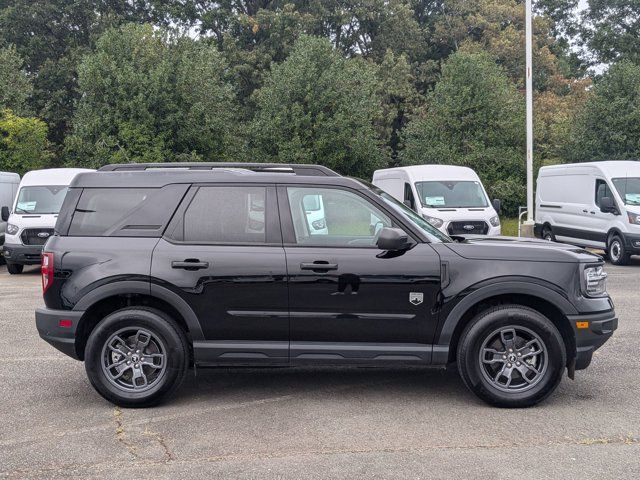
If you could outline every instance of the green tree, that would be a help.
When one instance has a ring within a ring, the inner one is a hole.
[[[375,127],[382,121],[382,106],[375,66],[361,59],[346,59],[336,51],[328,40],[304,36],[296,44],[290,56],[282,64],[274,65],[266,77],[264,86],[255,92],[256,114],[249,128],[249,145],[252,158],[262,161],[317,163],[333,168],[344,174],[367,177],[376,169],[387,164],[388,156],[385,146],[386,139],[381,138]]]
[[[81,96],[73,122],[73,133],[67,139],[67,151],[71,163],[76,165],[97,166],[112,162],[148,162],[169,161],[184,155],[202,159],[214,159],[224,157],[226,150],[234,139],[235,114],[234,91],[225,77],[226,63],[214,46],[173,35],[148,25],[130,24],[120,28],[109,30],[98,40],[95,53],[86,56],[80,65],[78,83]]]
[[[627,59],[640,64],[640,2],[636,0],[588,0],[588,7],[584,12],[582,16],[583,27],[581,32],[583,43],[588,47],[588,51],[593,52],[595,61],[607,63],[617,60]]]
[[[405,148],[401,155],[402,164],[447,164],[467,166],[477,171],[492,195],[504,200],[507,213],[516,214],[518,204],[523,204],[525,191],[524,132],[523,99],[502,69],[488,53],[457,52],[450,56],[443,66],[441,79],[427,98],[427,107],[422,116],[409,123],[405,131]]]
[[[32,91],[32,86],[29,78],[27,74],[23,69],[23,62],[13,46],[6,48],[0,48],[0,110],[7,108],[12,110],[20,114],[28,113],[27,101]]]
[[[572,161],[586,161],[612,159],[640,158],[640,66],[627,61],[622,61],[611,67],[595,85],[592,93],[586,101],[577,119],[570,151]]]
[[[0,171],[9,171],[23,174],[28,171],[46,166],[50,158],[49,145],[47,139],[47,128],[45,123],[36,118],[26,118],[17,116],[9,109],[0,110]]]

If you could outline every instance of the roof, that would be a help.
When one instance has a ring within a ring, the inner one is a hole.
[[[596,168],[606,175],[613,178],[619,177],[634,176],[640,175],[640,162],[632,160],[615,160],[611,161],[585,162],[581,163],[565,164],[541,167],[540,174],[559,175],[565,172],[583,170],[585,175],[590,168]]]
[[[59,168],[55,169],[50,169],[34,170],[26,173],[23,177],[21,182],[21,186],[54,185],[68,185],[74,178],[78,174],[85,172],[93,172],[95,171],[90,169],[68,168]]]
[[[430,180],[428,179],[440,180],[444,179],[449,180],[478,180],[478,176],[474,170],[468,167],[448,165],[414,165],[412,166],[398,167],[387,169],[375,170],[374,176],[382,174],[405,171],[415,180]]]
[[[144,163],[112,164],[101,167],[99,171],[134,171],[165,170],[209,170],[225,168],[239,168],[253,171],[254,172],[270,172],[289,173],[298,175],[315,176],[339,176],[339,174],[325,166],[308,164],[261,163],[241,162],[175,162],[171,163]]]
[[[20,181],[20,177],[17,173],[7,172],[0,172],[0,183],[19,183]]]
[[[158,188],[169,184],[216,183],[245,183],[268,184],[286,183],[291,184],[305,184],[347,186],[358,189],[366,188],[363,184],[357,180],[341,176],[332,171],[334,175],[298,174],[285,170],[261,169],[255,171],[245,168],[229,167],[217,165],[208,169],[185,169],[156,167],[151,169],[129,170],[102,170],[78,175],[71,184],[72,187],[91,188],[111,188],[115,187],[134,188]],[[284,168],[280,164],[277,168]],[[306,165],[304,167],[318,167]]]

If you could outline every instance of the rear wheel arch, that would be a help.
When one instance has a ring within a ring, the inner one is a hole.
[[[564,311],[561,307],[546,298],[530,293],[503,293],[482,298],[467,306],[462,314],[453,318],[449,316],[444,325],[450,324],[448,329],[443,328],[438,341],[439,345],[448,345],[448,362],[455,362],[458,345],[463,332],[469,323],[479,314],[496,306],[503,305],[518,305],[530,308],[545,316],[554,324],[561,334],[566,348],[568,365],[576,355],[576,344],[574,332],[566,313],[578,313]]]
[[[185,312],[185,306],[176,304],[164,298],[148,293],[127,293],[121,292],[102,297],[87,306],[80,320],[76,331],[75,346],[77,355],[80,360],[84,359],[86,344],[91,333],[102,319],[116,311],[128,307],[146,307],[158,310],[170,316],[183,330],[190,344],[202,338],[202,329],[193,311],[187,306],[188,311]]]

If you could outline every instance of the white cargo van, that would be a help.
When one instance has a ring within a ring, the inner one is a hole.
[[[535,235],[552,241],[559,241],[586,247],[600,248],[605,250],[612,263],[617,264],[628,264],[630,255],[640,254],[640,162],[632,161],[606,161],[602,162],[581,163],[542,167],[539,172],[537,182]]]
[[[0,207],[12,205],[17,191],[20,180],[20,176],[16,173],[4,172],[0,172]],[[0,218],[0,248],[4,244],[5,236],[7,221]],[[1,264],[4,260],[0,254],[0,262]]]
[[[476,172],[468,167],[440,165],[419,165],[378,170],[374,172],[372,183],[419,213],[433,226],[450,235],[480,234],[487,235],[500,235],[501,231],[499,216],[500,200],[495,200],[490,204],[485,190]]]
[[[19,185],[18,192],[14,201],[10,206],[2,205],[2,219],[8,222],[3,249],[3,253],[9,273],[14,274],[21,273],[24,265],[39,264],[42,248],[49,236],[52,235],[59,211],[66,194],[69,184],[78,173],[94,171],[87,169],[62,168],[31,171],[25,174]]]

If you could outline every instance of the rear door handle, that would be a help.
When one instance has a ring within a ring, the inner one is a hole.
[[[183,261],[171,261],[171,267],[175,269],[196,270],[209,268],[209,262],[202,262],[198,259],[186,259]]]
[[[338,264],[316,261],[318,262],[306,263],[304,262],[300,264],[301,270],[324,271],[338,270]]]

